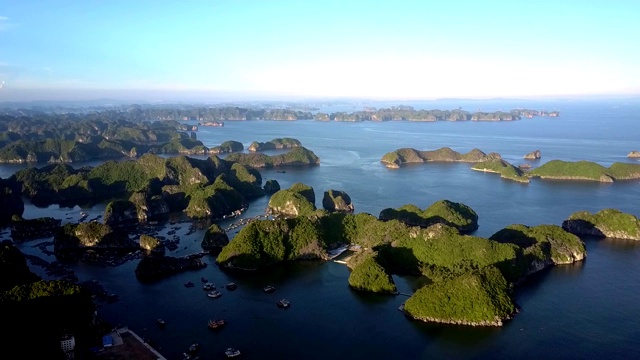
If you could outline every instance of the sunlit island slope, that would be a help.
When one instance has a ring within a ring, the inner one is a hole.
[[[272,220],[256,220],[247,225],[223,248],[216,261],[222,267],[247,270],[254,270],[283,261],[302,259],[328,259],[330,250],[343,245],[358,245],[362,250],[346,263],[353,269],[348,282],[352,288],[361,291],[392,293],[396,291],[391,274],[412,274],[427,276],[433,282],[411,296],[404,309],[405,314],[419,320],[454,324],[499,326],[514,315],[517,309],[512,297],[512,286],[524,277],[544,267],[581,260],[586,253],[580,239],[557,226],[531,228],[520,226],[496,236],[496,240],[461,234],[457,228],[447,225],[447,221],[425,221],[426,227],[411,226],[394,219],[384,221],[365,213],[353,214],[310,209],[306,214],[287,218],[278,217]]]
[[[587,211],[581,211],[571,214],[567,220],[563,221],[562,226],[566,231],[579,235],[583,235],[624,239],[640,240],[640,220],[634,215],[622,212],[616,209],[604,209],[596,213],[591,213]]]
[[[526,174],[530,177],[539,177],[543,179],[568,180],[580,180],[604,182],[612,182],[616,180],[627,180],[640,179],[640,164],[633,164],[616,162],[607,168],[595,162],[585,161],[571,162],[559,160],[552,160],[536,168],[531,170]]]
[[[471,168],[473,170],[500,174],[502,178],[523,183],[529,183],[531,178],[554,180],[613,182],[619,180],[633,180],[640,179],[640,164],[615,162],[607,168],[597,163],[589,161],[579,161],[575,162],[558,160],[551,160],[534,169],[528,170],[517,167],[502,159],[499,153],[492,153],[486,154],[477,148],[463,154],[446,147],[435,150],[420,151],[412,148],[403,148],[384,154],[380,161],[388,168],[396,169],[406,164],[436,162],[458,162],[475,163]]]
[[[526,175],[524,171],[517,167],[502,159],[491,159],[473,165],[471,168],[473,170],[485,172],[501,174],[500,175],[501,178],[523,183],[529,183],[530,179]]]
[[[320,160],[312,151],[302,147],[294,147],[288,153],[271,156],[261,153],[233,153],[228,155],[224,160],[235,162],[256,168],[268,168],[284,166],[294,166],[319,165]]]
[[[486,154],[478,149],[474,149],[465,154],[455,151],[448,147],[445,147],[435,150],[420,151],[412,148],[404,148],[393,151],[386,154],[381,158],[381,162],[388,168],[398,168],[404,164],[413,163],[438,162],[461,162],[474,163],[486,161],[492,159],[501,159],[500,155],[496,153]]]
[[[299,140],[291,138],[277,138],[266,142],[259,142],[255,141],[249,145],[248,150],[252,152],[268,150],[283,149],[288,149],[303,146]]]

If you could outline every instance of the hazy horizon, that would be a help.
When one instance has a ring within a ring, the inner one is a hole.
[[[0,0],[0,52],[0,102],[93,100],[104,98],[137,101],[293,101],[309,99],[431,100],[445,98],[483,99],[507,98],[627,97],[640,95],[640,49],[634,46],[634,35],[640,32],[640,3],[625,1],[516,1],[496,0],[481,2],[465,0],[432,3],[413,0],[383,0],[373,3],[361,0],[324,2],[236,0],[196,1],[181,5],[166,1],[152,1],[89,3],[63,0],[31,1]]]

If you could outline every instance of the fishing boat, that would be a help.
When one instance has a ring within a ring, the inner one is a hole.
[[[216,288],[216,287],[213,283],[207,282],[203,287],[204,290],[215,290]]]
[[[227,348],[225,352],[226,357],[231,358],[239,356],[241,354],[239,350],[234,348]]]
[[[162,319],[158,318],[157,321],[158,325],[162,327],[166,325],[165,321]]]
[[[285,299],[282,299],[277,302],[277,306],[281,308],[288,308],[290,307],[290,303],[289,301]]]
[[[263,288],[263,290],[264,292],[271,293],[275,291],[276,290],[274,286],[269,285]]]
[[[232,282],[232,283],[227,284],[226,287],[227,290],[235,290],[237,289],[237,285],[236,284]]]
[[[210,319],[209,318],[208,327],[211,329],[217,329],[222,327],[225,325],[225,321],[221,319],[214,320]]]
[[[203,276],[202,278],[201,276],[201,280],[203,283],[207,283],[208,281],[208,279],[207,278]]]
[[[207,296],[211,298],[218,298],[222,296],[222,295],[223,294],[216,290],[215,290],[208,293]]]
[[[198,343],[192,343],[188,349],[189,353],[193,353],[199,350],[200,346],[200,344]]]
[[[184,286],[188,288],[193,287],[196,285],[193,282],[189,281],[185,283]]]

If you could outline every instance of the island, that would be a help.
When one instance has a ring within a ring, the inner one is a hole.
[[[254,271],[280,262],[304,259],[329,259],[332,249],[349,246],[360,249],[345,262],[352,270],[348,284],[355,290],[391,294],[397,292],[391,274],[411,274],[426,276],[432,282],[411,296],[403,306],[403,312],[414,319],[444,323],[485,326],[501,326],[517,312],[512,293],[513,287],[531,274],[547,267],[574,263],[587,257],[584,243],[576,236],[555,225],[541,225],[534,227],[512,225],[487,238],[461,234],[454,221],[430,221],[423,213],[443,214],[448,217],[472,218],[475,213],[469,207],[446,200],[436,202],[431,206],[448,211],[422,210],[414,206],[407,206],[407,218],[423,222],[424,227],[413,226],[392,217],[384,221],[366,213],[356,214],[313,209],[311,200],[300,194],[310,189],[302,184],[297,184],[298,191],[285,190],[291,204],[295,201],[306,204],[305,211],[288,212],[287,216],[266,220],[256,220],[244,227],[229,244],[223,247],[216,261],[221,267],[250,271]],[[470,229],[474,228],[472,220],[459,228]],[[389,209],[382,213],[397,214],[398,210]]]
[[[425,228],[438,223],[445,224],[456,228],[461,232],[471,232],[478,229],[478,216],[472,208],[464,204],[448,201],[450,200],[439,200],[423,210],[412,204],[408,204],[396,209],[388,208],[381,211],[379,219],[384,221],[397,220],[402,222],[409,226],[419,226]]]
[[[520,168],[514,166],[508,162],[502,159],[491,159],[489,160],[483,161],[473,165],[470,169],[477,171],[500,174],[501,178],[518,182],[523,183],[530,183],[530,179],[527,177],[525,172]]]
[[[597,163],[588,161],[581,161],[573,162],[558,160],[552,160],[536,168],[530,170],[526,175],[530,177],[538,177],[542,179],[563,180],[576,180],[606,182],[613,182],[617,180],[633,180],[640,179],[640,164],[634,164],[615,162],[607,168]]]
[[[209,151],[210,154],[220,154],[236,152],[240,152],[244,150],[244,148],[243,144],[237,141],[232,140],[228,140],[219,145],[212,148]]]
[[[288,152],[284,154],[270,156],[262,153],[233,153],[226,156],[225,160],[235,162],[255,168],[267,168],[287,166],[300,166],[319,165],[320,159],[310,150],[303,147],[294,147]]]
[[[435,150],[420,151],[412,148],[403,148],[384,154],[380,161],[388,168],[398,168],[402,165],[410,163],[441,162],[457,162],[474,163],[486,161],[492,159],[499,159],[502,157],[496,153],[486,154],[478,149],[473,149],[465,154],[455,151],[448,147],[445,147]]]
[[[266,142],[258,142],[256,141],[252,142],[248,148],[248,150],[252,152],[269,150],[284,149],[289,149],[303,146],[299,140],[291,138],[277,138]]]
[[[377,109],[373,108],[367,108],[360,111],[350,112],[337,112],[329,113],[319,112],[314,115],[314,120],[321,121],[355,122],[366,121],[372,121],[376,122],[385,121],[409,121],[424,122],[447,121],[511,121],[540,116],[559,117],[559,111],[543,111],[524,109],[515,109],[508,112],[499,111],[489,112],[470,112],[459,109],[447,110],[431,109],[433,110],[416,109],[411,106],[401,105],[388,108]]]
[[[640,159],[640,151],[635,150],[628,153],[627,157],[629,158],[636,159]]]
[[[602,209],[594,214],[587,211],[581,211],[575,212],[569,216],[569,218],[563,221],[562,227],[567,231],[577,235],[614,238],[636,240],[640,240],[640,220],[634,215],[622,212],[616,209]]]

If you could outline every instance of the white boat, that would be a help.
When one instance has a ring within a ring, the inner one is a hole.
[[[207,296],[211,298],[218,298],[222,296],[222,295],[223,294],[216,290],[215,290],[208,293]]]
[[[285,299],[282,299],[277,302],[277,306],[281,308],[288,308],[290,307],[290,303],[289,301]]]
[[[275,287],[274,287],[270,285],[265,287],[264,287],[263,291],[269,293],[270,293],[275,291]]]
[[[240,355],[241,354],[239,350],[234,348],[228,348],[227,350],[226,348],[225,355],[229,358],[236,357]]]

